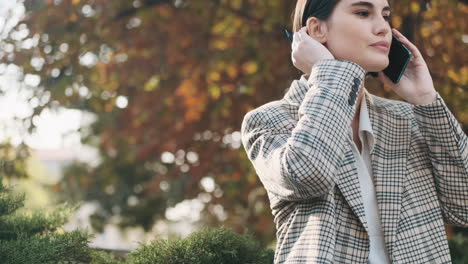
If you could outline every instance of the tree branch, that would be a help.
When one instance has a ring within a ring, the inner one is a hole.
[[[219,0],[212,0],[212,3],[218,7],[218,8],[222,8],[227,10],[240,17],[248,20],[253,22],[257,24],[259,24],[263,23],[263,19],[257,18],[259,17],[254,17],[249,14],[244,12],[240,10],[235,9],[227,5],[225,5],[221,4]]]
[[[125,9],[118,13],[118,15],[112,20],[116,21],[135,15],[137,12],[143,8],[148,8],[163,4],[169,4],[173,1],[169,0],[147,0],[143,2],[141,7],[134,7],[127,9]]]

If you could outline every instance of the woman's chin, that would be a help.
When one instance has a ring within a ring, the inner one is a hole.
[[[365,67],[366,71],[371,72],[378,72],[383,71],[386,67],[387,69],[388,63],[388,59],[387,62],[383,63],[383,62],[372,64],[368,64],[366,68]]]
[[[369,56],[355,57],[352,58],[348,57],[342,57],[335,55],[335,58],[341,60],[347,60],[355,63],[359,65],[363,68],[368,72],[379,72],[383,70],[389,65],[389,61],[388,57],[384,54],[382,53],[381,55],[371,54]]]

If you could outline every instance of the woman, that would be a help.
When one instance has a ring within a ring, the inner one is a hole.
[[[427,65],[417,48],[400,33],[389,25],[390,8],[386,0],[298,0],[294,20],[294,40],[292,46],[293,65],[305,73],[300,79],[293,82],[283,99],[266,104],[248,113],[242,125],[242,138],[243,144],[268,194],[277,229],[276,263],[451,263],[444,222],[468,228],[468,138],[435,89]],[[393,34],[412,52],[413,56],[400,82],[394,85],[381,71],[388,65],[388,50]],[[405,102],[382,98],[369,94],[364,86],[365,74],[377,71],[379,80],[393,89]]]

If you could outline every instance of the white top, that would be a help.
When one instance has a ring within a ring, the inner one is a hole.
[[[359,137],[362,147],[362,152],[361,154],[353,140],[353,133],[352,128],[350,129],[349,138],[353,151],[356,162],[358,172],[358,176],[364,205],[365,213],[368,225],[369,231],[370,247],[369,264],[379,264],[386,263],[390,264],[390,262],[385,244],[384,235],[382,231],[374,185],[372,179],[372,170],[370,154],[374,147],[374,137],[372,127],[370,121],[366,102],[365,93],[361,101],[359,127]]]

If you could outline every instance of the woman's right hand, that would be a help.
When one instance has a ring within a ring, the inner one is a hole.
[[[334,59],[334,57],[328,49],[322,44],[308,35],[306,27],[302,27],[299,31],[295,32],[293,36],[292,49],[291,57],[294,66],[306,74],[310,74],[312,69],[313,65],[320,60],[325,59]]]

